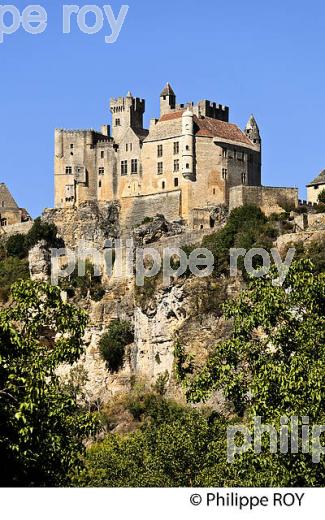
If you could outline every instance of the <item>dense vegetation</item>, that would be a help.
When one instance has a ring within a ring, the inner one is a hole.
[[[86,317],[82,311],[62,302],[59,289],[45,284],[37,284],[30,281],[22,281],[13,286],[12,293],[13,302],[10,308],[0,311],[0,459],[1,463],[0,484],[7,486],[50,486],[67,485],[70,481],[71,472],[79,467],[80,461],[79,457],[84,448],[83,440],[94,431],[95,419],[80,408],[70,394],[65,392],[56,373],[57,367],[63,363],[73,364],[83,352],[82,339],[86,323]]]
[[[12,235],[5,241],[0,244],[0,302],[4,303],[7,302],[10,292],[10,288],[13,283],[19,280],[29,279],[29,274],[28,261],[27,259],[29,250],[36,245],[39,241],[43,240],[47,243],[48,247],[62,247],[62,241],[57,236],[57,229],[55,225],[46,223],[39,218],[35,220],[31,229],[26,235],[18,234]]]

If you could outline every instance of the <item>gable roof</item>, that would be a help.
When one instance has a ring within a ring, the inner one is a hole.
[[[211,118],[199,118],[194,115],[194,120],[199,130],[196,133],[197,136],[212,137],[218,137],[222,139],[233,141],[252,146],[253,144],[250,140],[238,126],[234,124]]]
[[[5,183],[0,183],[0,207],[7,209],[19,209],[17,204],[7,187]]]
[[[175,93],[172,88],[170,84],[168,82],[162,91],[160,95],[160,97],[166,96],[170,95],[175,96]]]
[[[307,185],[307,187],[312,186],[314,185],[325,184],[325,168],[312,182]]]
[[[206,117],[198,117],[194,115],[195,136],[202,137],[219,138],[225,140],[232,141],[253,147],[254,145],[241,129],[237,125],[212,118]],[[182,115],[187,109],[185,108],[180,110],[176,110],[168,113],[161,116],[156,126],[150,132],[148,140],[159,138],[160,133],[159,128],[161,123],[171,123],[175,122],[175,135],[179,134],[180,130],[179,126],[181,122]]]

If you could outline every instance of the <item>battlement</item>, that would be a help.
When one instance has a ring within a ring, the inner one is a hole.
[[[229,107],[207,100],[200,100],[196,106],[198,110],[198,116],[202,116],[220,120],[225,122],[229,122]]]
[[[124,97],[112,98],[110,100],[110,107],[111,113],[115,114],[121,112],[128,110],[131,108],[136,112],[145,113],[145,100],[138,97],[134,98],[133,96],[128,96]]]

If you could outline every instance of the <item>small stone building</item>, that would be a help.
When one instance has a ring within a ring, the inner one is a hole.
[[[308,203],[315,204],[319,203],[318,202],[318,198],[320,194],[324,189],[325,191],[325,170],[323,170],[311,183],[307,185],[307,199]]]
[[[0,183],[0,222],[1,228],[5,228],[12,225],[19,224],[26,222],[31,221],[31,217],[26,210],[27,209],[19,208],[16,202],[7,187],[4,183]]]

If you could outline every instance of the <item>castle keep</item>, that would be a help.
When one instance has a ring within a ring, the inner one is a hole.
[[[145,218],[162,212],[168,220],[182,220],[192,227],[202,227],[201,221],[206,223],[210,211],[218,205],[231,205],[235,207],[241,199],[237,192],[232,202],[232,190],[236,188],[255,187],[255,192],[261,189],[261,140],[258,126],[252,115],[244,131],[229,122],[229,108],[207,100],[181,105],[176,103],[176,95],[168,83],[160,94],[160,117],[151,120],[149,129],[144,129],[145,100],[133,97],[130,91],[127,96],[109,100],[112,117],[112,129],[106,124],[99,133],[93,130],[67,130],[57,129],[55,133],[55,208],[79,207],[85,201],[118,201],[121,206],[121,218],[127,228],[130,223],[137,224]],[[286,193],[291,198],[298,199],[295,191]],[[260,190],[257,197],[262,200]]]

